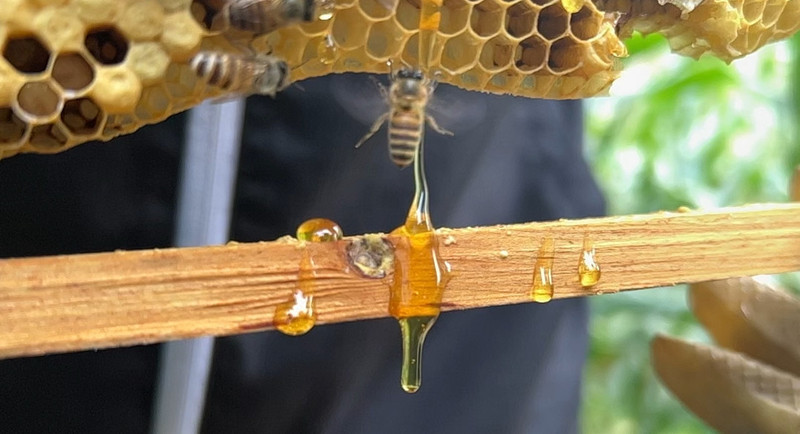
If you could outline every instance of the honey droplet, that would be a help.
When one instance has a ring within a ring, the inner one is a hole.
[[[304,334],[311,330],[315,324],[316,320],[316,315],[314,309],[314,300],[313,295],[305,295],[303,291],[298,289],[293,293],[293,301],[281,303],[277,308],[273,319],[273,323],[276,329],[287,335],[296,336]]]
[[[304,334],[312,329],[316,321],[316,315],[314,294],[316,273],[314,269],[314,263],[308,248],[303,250],[297,278],[297,287],[293,292],[289,300],[277,306],[273,316],[273,324],[276,329],[287,335],[295,336]],[[338,224],[328,219],[316,218],[305,221],[298,227],[296,235],[299,240],[310,242],[328,242],[340,240],[343,236],[342,231]]]
[[[298,286],[294,291],[291,297],[288,301],[278,305],[273,316],[273,324],[275,328],[285,334],[293,336],[301,335],[307,333],[314,325],[316,321],[316,316],[314,298],[313,294],[314,290],[314,280],[315,276],[314,265],[308,250],[304,250],[300,265],[300,269],[298,273]]]
[[[317,3],[318,13],[318,19],[321,21],[326,21],[330,20],[333,16],[335,9],[336,4],[335,0],[321,0]]]
[[[578,272],[581,285],[586,288],[594,285],[599,282],[601,275],[601,269],[595,258],[596,252],[592,242],[584,238],[583,249],[578,267]]]
[[[417,391],[421,384],[422,373],[421,368],[422,349],[425,337],[437,318],[436,316],[416,316],[418,317],[404,318],[400,319],[399,322],[401,328],[403,349],[403,361],[401,375],[401,386],[403,390],[409,393],[413,393]]]
[[[552,271],[554,255],[554,240],[547,236],[543,241],[538,254],[534,269],[533,282],[531,293],[531,297],[535,302],[542,303],[548,302],[552,299],[554,292],[554,287],[552,277]]]
[[[329,32],[323,40],[318,43],[317,50],[318,58],[321,63],[328,65],[332,64],[336,60],[338,53],[338,48],[331,34]]]
[[[584,6],[585,0],[561,0],[562,5],[567,12],[571,13],[575,13],[579,11]]]
[[[320,218],[315,218],[303,222],[297,229],[296,236],[300,241],[321,242],[336,241],[342,239],[343,233],[338,224],[328,219]]]

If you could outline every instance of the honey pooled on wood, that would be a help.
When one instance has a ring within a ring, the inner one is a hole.
[[[601,275],[601,268],[596,259],[596,251],[593,243],[588,238],[584,238],[583,247],[578,267],[578,272],[580,283],[584,288],[587,288],[595,285],[599,282]]]
[[[533,283],[531,291],[531,297],[534,302],[543,303],[549,302],[552,298],[554,293],[554,287],[552,277],[552,271],[554,255],[554,240],[550,237],[546,237],[542,242],[536,261],[534,269]]]
[[[304,334],[312,329],[316,321],[314,290],[316,274],[314,269],[315,265],[307,245],[302,254],[297,280],[297,287],[288,301],[280,304],[276,308],[273,318],[273,324],[276,329],[287,335],[295,336]],[[299,240],[313,243],[322,242],[328,242],[340,240],[343,236],[341,228],[334,222],[327,219],[318,218],[305,221],[298,227],[296,235]]]

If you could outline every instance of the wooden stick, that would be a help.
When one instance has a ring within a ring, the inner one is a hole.
[[[276,306],[289,300],[298,283],[299,264],[307,247],[288,237],[277,241],[198,248],[170,249],[0,260],[0,358],[141,344],[206,335],[225,335],[270,329]],[[459,229],[440,229],[440,255],[452,265],[452,277],[445,292],[442,310],[464,309],[529,301],[534,265],[543,237],[552,237],[556,242],[553,269],[554,298],[574,297],[730,277],[800,270],[800,204],[770,204],[697,212],[656,214]],[[319,324],[387,316],[391,275],[383,279],[367,279],[348,267],[344,254],[348,240],[332,243],[316,243],[308,251],[315,265],[315,291]],[[589,290],[580,286],[576,271],[585,238],[593,242],[602,272],[600,282]]]

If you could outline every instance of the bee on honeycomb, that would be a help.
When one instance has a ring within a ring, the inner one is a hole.
[[[220,97],[225,90],[204,84],[191,69],[190,59],[202,50],[238,54],[253,50],[285,58],[295,81],[330,73],[351,72],[388,73],[387,60],[419,66],[421,0],[397,0],[388,8],[383,0],[326,0],[317,20],[286,26],[270,33],[219,30],[214,22],[229,0],[8,0],[0,12],[0,158],[22,152],[57,152],[90,140],[108,140],[191,107],[208,98]],[[665,33],[676,51],[696,57],[708,51],[728,60],[745,54],[770,41],[788,36],[800,29],[800,2],[786,0],[597,0],[442,0],[440,22],[433,36],[427,68],[440,72],[439,80],[465,89],[552,99],[580,98],[603,94],[618,75],[618,58],[627,55],[615,29],[626,35],[634,30]],[[621,22],[608,17],[623,16]]]

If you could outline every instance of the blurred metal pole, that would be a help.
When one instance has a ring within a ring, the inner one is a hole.
[[[177,203],[175,238],[175,245],[179,247],[220,244],[228,241],[231,213],[238,162],[244,109],[244,99],[238,99],[221,104],[211,104],[207,102],[190,111]],[[168,343],[162,346],[152,429],[153,434],[195,434],[200,430],[214,343],[213,336]]]

